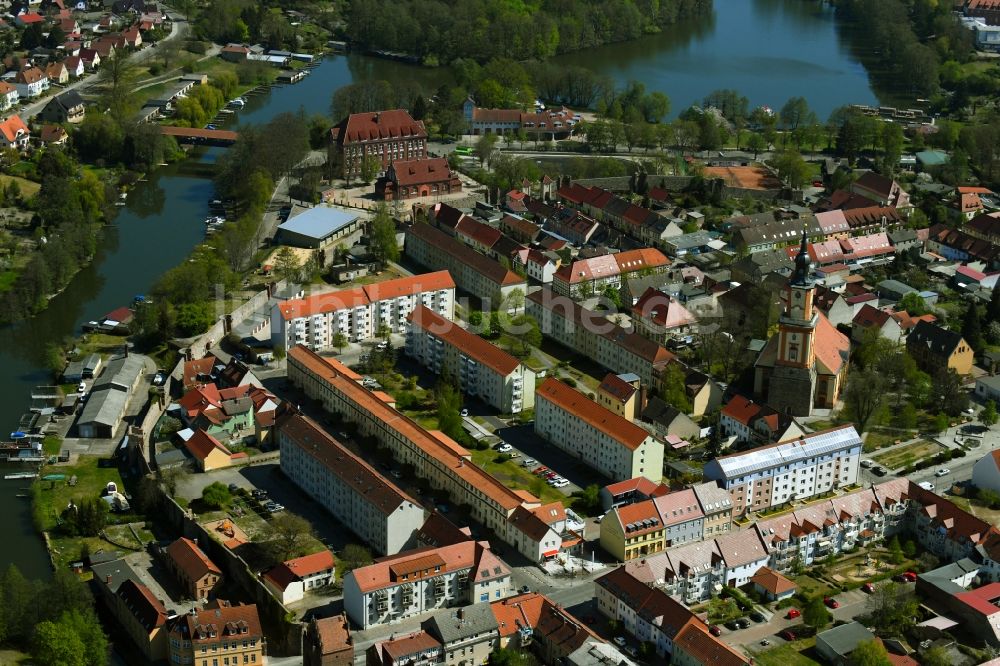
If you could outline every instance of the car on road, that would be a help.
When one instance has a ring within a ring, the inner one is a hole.
[[[709,625],[709,633],[714,636],[718,637],[722,634],[721,628],[716,625]]]
[[[934,491],[935,485],[932,483],[925,481],[918,483],[918,486],[925,490],[930,491]]]
[[[606,514],[601,514],[595,518],[595,523],[600,524],[604,518]]]
[[[253,497],[258,499],[267,497],[268,492],[262,489],[254,489],[250,492]]]
[[[795,619],[801,617],[801,613],[798,609],[790,608],[786,615],[786,619]]]
[[[638,653],[637,649],[633,646],[625,646],[625,651],[628,655],[634,659],[638,657]]]
[[[787,641],[791,642],[796,640],[796,635],[793,631],[789,630],[784,630],[778,634],[781,638]]]
[[[528,458],[522,461],[521,465],[525,467],[529,467],[538,464],[536,460]]]
[[[613,639],[613,641],[616,645],[620,647],[624,647],[627,643],[626,639],[622,636],[618,636]]]
[[[469,415],[469,410],[467,409],[462,409],[460,413],[460,416],[463,417],[468,417]]]
[[[555,488],[561,488],[569,485],[569,481],[565,479],[560,480],[556,481],[551,485]]]
[[[871,472],[876,475],[881,477],[886,475],[887,471],[884,467],[880,466],[876,466],[871,468]]]
[[[874,592],[874,587],[873,583],[870,582],[866,582],[861,588],[863,592],[870,594]]]
[[[506,443],[502,443],[497,446],[497,450],[502,453],[507,453],[513,450],[513,448],[510,444]]]
[[[906,583],[911,582],[915,582],[917,579],[917,574],[912,571],[908,571],[900,574],[895,577],[896,582],[902,582]]]
[[[80,381],[77,387],[77,391],[81,393],[85,392],[87,388],[86,384],[84,381]]]
[[[750,628],[751,624],[750,620],[744,617],[736,620],[737,624],[741,629],[745,629]]]
[[[951,473],[949,468],[941,468],[935,472],[935,476],[938,477],[943,477]]]
[[[826,606],[832,609],[836,609],[840,606],[839,602],[835,599],[831,597],[826,597],[823,601]]]
[[[758,611],[754,611],[749,614],[750,619],[756,622],[765,622],[765,616]]]
[[[860,463],[861,467],[868,468],[872,467],[873,463],[872,461],[867,459],[863,459]]]

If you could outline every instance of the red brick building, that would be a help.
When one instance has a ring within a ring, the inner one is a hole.
[[[414,120],[405,109],[353,114],[331,129],[331,140],[340,154],[345,177],[356,177],[360,175],[362,163],[367,156],[377,157],[381,162],[381,171],[387,169],[392,162],[399,160],[418,160],[426,158],[427,133],[422,122]]]
[[[395,160],[389,166],[385,176],[377,181],[375,190],[377,198],[387,201],[461,192],[462,187],[460,179],[451,169],[445,157],[413,160]]]

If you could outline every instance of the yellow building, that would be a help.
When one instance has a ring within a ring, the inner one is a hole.
[[[664,534],[664,527],[653,501],[649,500],[617,508],[608,513],[601,523],[600,543],[604,550],[620,561],[626,561],[664,550],[665,545]]]
[[[610,411],[632,422],[638,418],[644,406],[644,402],[639,377],[631,373],[617,375],[610,372],[604,379],[598,388],[596,395],[596,402]]]
[[[194,666],[217,666],[241,664],[257,665],[266,663],[265,650],[266,644],[256,606],[244,604],[234,605],[227,601],[214,600],[207,603],[202,611],[196,608],[189,613],[174,618],[169,627],[169,662],[176,664],[190,664]]]

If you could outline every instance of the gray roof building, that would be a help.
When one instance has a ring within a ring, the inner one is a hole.
[[[478,637],[486,638],[489,634],[498,637],[499,626],[490,604],[486,603],[479,603],[459,609],[451,609],[436,613],[423,623],[423,629],[439,640],[444,646]]]
[[[116,559],[111,561],[90,565],[94,575],[94,579],[107,588],[112,594],[116,592],[121,583],[130,580],[136,583],[142,583],[135,571],[122,559]]]
[[[290,218],[278,227],[279,236],[282,241],[299,246],[310,247],[319,247],[333,238],[340,238],[353,232],[358,226],[359,217],[355,212],[344,209],[328,206],[317,206]]]
[[[917,292],[916,289],[896,280],[888,279],[878,283],[877,288],[879,295],[884,298],[899,300],[908,294]]]
[[[857,648],[860,643],[874,639],[875,635],[857,621],[839,626],[816,635],[816,651],[829,662],[838,665],[846,663],[849,655]]]

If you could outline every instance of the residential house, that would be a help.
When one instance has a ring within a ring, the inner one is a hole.
[[[989,400],[993,400],[995,404],[1000,405],[1000,376],[996,375],[989,375],[976,378],[974,392],[977,399],[984,403]]]
[[[825,286],[817,286],[814,298],[814,305],[816,309],[824,314],[829,322],[834,326],[847,325],[851,323],[853,315],[853,311],[850,305],[848,305],[843,295]]]
[[[7,148],[14,148],[20,151],[24,151],[28,149],[30,138],[30,131],[18,115],[13,115],[0,122],[0,146]]]
[[[532,248],[517,256],[514,261],[514,266],[524,273],[531,279],[544,285],[552,282],[560,264],[559,259],[554,259],[539,250]]]
[[[220,585],[222,580],[222,573],[218,566],[205,554],[196,541],[181,537],[167,546],[163,553],[166,568],[180,584],[186,596],[191,599],[200,601],[209,599]]]
[[[77,53],[69,56],[63,61],[63,64],[73,80],[80,77],[82,77],[85,71],[84,63],[79,54],[80,49],[76,49]]]
[[[906,338],[907,349],[924,372],[932,373],[944,368],[955,370],[958,374],[964,376],[971,373],[974,359],[973,350],[958,332],[950,331],[936,324],[925,321],[919,321]]]
[[[961,229],[970,236],[994,243],[1000,243],[1000,213],[993,211],[993,212],[981,214],[976,216],[965,224]]]
[[[102,58],[99,52],[94,48],[85,47],[80,49],[79,57],[83,63],[86,70],[91,71],[97,70],[100,66]]]
[[[591,359],[608,370],[617,374],[630,373],[637,375],[645,386],[653,388],[658,387],[661,374],[676,357],[662,346],[611,322],[602,314],[586,309],[568,297],[556,295],[549,289],[544,287],[528,295],[525,301],[525,313],[534,318],[545,335],[566,347]]]
[[[640,416],[642,422],[650,426],[670,445],[673,438],[680,439],[682,443],[686,444],[686,439],[693,439],[701,436],[702,428],[688,415],[654,395],[653,397],[649,398]]]
[[[720,412],[719,430],[723,438],[735,438],[735,441],[760,445],[785,441],[802,435],[804,432],[791,416],[777,411],[765,404],[756,402],[741,395],[734,395]]]
[[[188,391],[177,403],[180,407],[180,418],[186,427],[203,430],[214,437],[223,439],[233,444],[260,440],[256,417],[262,411],[269,411],[276,408],[278,399],[265,389],[250,385],[246,385],[220,389],[214,384],[206,384]]]
[[[669,486],[651,481],[645,477],[637,477],[630,479],[610,484],[600,489],[600,497],[603,510],[607,512],[614,508],[648,500],[670,492]]]
[[[754,662],[751,658],[712,635],[707,627],[702,622],[691,622],[684,626],[674,638],[671,662],[674,666],[702,666],[708,664],[715,666],[751,666]]]
[[[854,343],[860,344],[870,335],[882,337],[894,342],[900,342],[903,337],[903,330],[898,320],[887,310],[876,308],[869,304],[864,304],[853,319],[851,338]]]
[[[721,488],[714,482],[704,482],[691,487],[697,497],[704,519],[703,539],[712,539],[719,535],[729,532],[732,527],[733,505],[731,497],[727,491]]]
[[[561,554],[571,554],[579,549],[583,542],[582,535],[569,529],[567,525],[566,511],[562,504],[556,502],[527,510],[523,505],[515,509],[508,522],[509,539],[517,550],[531,562],[538,563],[553,559]]]
[[[281,469],[288,478],[379,554],[394,555],[414,545],[415,534],[424,522],[424,510],[420,504],[309,418],[299,414],[291,414],[278,420],[277,437],[281,454]]]
[[[27,67],[19,71],[14,78],[14,83],[18,91],[19,97],[31,99],[40,96],[43,92],[49,88],[49,80],[45,72],[37,67]]]
[[[203,430],[198,429],[184,441],[184,446],[194,459],[200,471],[207,472],[227,467],[237,462],[246,460],[247,456],[244,452],[240,455],[235,454],[212,435]]]
[[[828,663],[838,666],[847,666],[854,663],[849,657],[859,645],[865,642],[876,640],[875,635],[859,622],[854,621],[819,633],[816,637],[816,652]]]
[[[888,233],[888,237],[894,248],[897,254],[908,251],[913,248],[918,248],[922,247],[923,242],[918,231],[913,229],[901,228]]]
[[[950,261],[966,262],[975,261],[981,262],[991,269],[995,269],[1000,266],[1000,246],[995,242],[977,237],[968,232],[955,229],[944,224],[936,224],[929,229],[926,247],[928,251],[938,254]]]
[[[386,171],[386,175],[378,180],[375,185],[376,198],[387,201],[450,194],[462,191],[462,184],[457,174],[452,171],[445,158],[427,158],[411,160],[395,160],[390,163]]]
[[[36,12],[30,12],[26,11],[15,16],[15,24],[19,27],[25,27],[36,24],[44,25],[45,18]]]
[[[0,81],[0,111],[7,111],[18,103],[19,99],[19,94],[16,87],[5,81]]]
[[[525,279],[496,261],[477,252],[463,243],[428,224],[415,224],[406,232],[405,251],[412,260],[424,266],[442,267],[449,272],[456,286],[490,305],[494,308],[507,301],[513,291],[518,290],[524,294],[526,287]]]
[[[92,564],[94,586],[98,588],[98,598],[102,600],[120,627],[139,651],[147,664],[167,659],[167,610],[162,603],[139,578],[135,571],[123,560],[117,559],[103,564]]]
[[[224,60],[237,63],[246,61],[250,51],[248,47],[237,44],[228,44],[221,48],[219,56]]]
[[[511,594],[510,569],[492,553],[487,542],[468,541],[438,548],[423,548],[381,559],[370,565],[356,568],[346,574],[343,580],[344,606],[348,616],[362,629],[457,605],[464,606],[501,599]]]
[[[68,134],[64,128],[58,125],[45,124],[42,127],[39,137],[42,144],[48,146],[61,146],[66,144],[68,140]]]
[[[440,611],[421,623],[422,631],[378,642],[368,650],[368,665],[373,666],[401,666],[412,663],[414,659],[420,659],[421,663],[449,666],[461,666],[485,663],[492,652],[499,646],[499,626],[491,605],[487,603],[479,603],[463,608]]]
[[[267,588],[285,605],[303,600],[306,594],[331,585],[335,580],[335,571],[336,567],[333,555],[328,549],[320,552],[282,562],[263,574],[262,579]]]
[[[343,290],[316,294],[300,299],[291,299],[275,303],[271,316],[271,344],[284,346],[289,349],[297,344],[306,346],[313,350],[324,350],[334,348],[334,342],[339,334],[351,342],[362,342],[379,336],[381,330],[387,329],[393,333],[403,333],[407,328],[407,317],[420,305],[430,308],[446,319],[453,319],[455,283],[448,271],[440,270],[436,272],[400,278]]]
[[[1000,492],[1000,452],[996,451],[992,451],[978,460],[973,467],[972,474],[972,484],[979,490],[987,489],[996,492]]]
[[[210,652],[218,655],[219,645],[224,646],[225,657],[213,657],[213,661],[218,660],[220,664],[228,658],[231,664],[266,664],[265,650],[266,642],[256,605],[240,604],[234,605],[227,601],[212,600],[203,607],[196,607],[187,613],[173,617],[169,623],[169,662],[176,664],[201,664],[205,661],[204,656]]]
[[[84,102],[76,90],[68,90],[52,98],[43,108],[40,114],[43,120],[55,123],[81,123],[85,116]]]
[[[759,569],[755,575],[751,578],[754,588],[762,598],[769,602],[779,601],[793,597],[797,589],[797,585],[777,571],[765,566]]]
[[[576,246],[583,246],[590,242],[603,227],[592,218],[579,211],[567,208],[559,208],[553,217],[548,218],[544,227],[546,231]]]
[[[45,69],[45,73],[51,83],[66,84],[69,80],[70,76],[69,71],[62,62],[52,62],[47,65]]]
[[[895,208],[906,215],[912,207],[909,194],[904,191],[896,181],[873,172],[869,171],[863,174],[852,183],[850,187],[851,192],[876,202],[880,206]]]
[[[499,647],[518,652],[533,651],[541,663],[574,666],[591,666],[609,663],[621,666],[636,666],[616,650],[612,650],[580,620],[572,615],[560,605],[537,593],[526,593],[491,603],[491,607],[498,625],[499,637]],[[604,645],[609,651],[599,651],[596,662],[588,657],[588,650]]]
[[[499,228],[501,232],[518,242],[523,243],[532,243],[537,239],[541,232],[540,226],[522,217],[515,215],[508,214],[503,216],[499,223]]]
[[[643,248],[618,253],[577,260],[559,269],[553,277],[552,288],[558,294],[577,298],[582,296],[597,295],[609,287],[618,288],[630,275],[662,272],[666,270],[671,262],[657,249]]]
[[[660,291],[649,287],[632,309],[632,323],[641,335],[662,345],[666,345],[670,341],[689,337],[694,332],[697,321],[694,315],[677,300]]]
[[[549,377],[536,390],[534,429],[536,434],[601,473],[616,481],[642,476],[658,482],[662,477],[663,445],[645,430],[603,407],[557,379]]]
[[[306,625],[303,637],[303,666],[354,666],[354,646],[347,617],[343,613],[327,618],[320,618],[314,615]]]
[[[477,397],[505,414],[515,414],[534,407],[535,374],[516,358],[475,334],[468,332],[456,323],[442,317],[430,309],[419,305],[407,317],[408,323],[405,352],[439,375],[443,373],[453,378],[464,394]]]
[[[380,171],[384,171],[397,159],[405,162],[427,158],[427,133],[422,121],[414,120],[405,109],[351,114],[331,130],[331,141],[336,147],[344,173],[349,178],[360,177],[362,164],[367,159],[378,159]]]
[[[664,530],[664,544],[667,549],[690,542],[699,541],[703,538],[704,530],[704,516],[695,492],[691,489],[682,489],[650,500],[654,505]]]
[[[595,398],[598,404],[631,422],[635,422],[640,415],[644,406],[645,398],[638,375],[630,374],[617,375],[609,372],[604,378],[597,390]]]
[[[814,433],[795,439],[713,459],[705,464],[705,479],[716,481],[731,494],[734,502],[734,511],[738,515],[782,505],[792,500],[801,500],[841,487],[857,483],[861,450],[861,440],[852,424]]]
[[[600,542],[603,549],[618,561],[625,561],[641,557],[664,550],[664,527],[652,499],[613,508],[605,515],[600,524]]]

